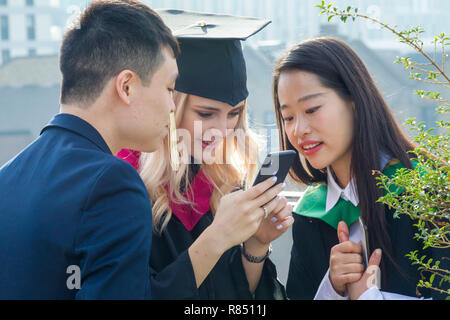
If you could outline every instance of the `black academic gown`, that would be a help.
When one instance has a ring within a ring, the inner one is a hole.
[[[253,296],[249,290],[249,286],[242,263],[240,246],[233,247],[224,253],[200,287],[197,288],[193,269],[188,252],[189,248],[200,235],[213,222],[213,216],[211,212],[207,212],[199,221],[191,231],[187,230],[179,219],[173,214],[167,226],[163,231],[161,235],[153,234],[150,264],[151,278],[152,298],[168,300],[182,299],[223,300],[257,299],[266,300],[286,298],[284,287],[277,279],[276,267],[269,259],[265,260],[261,279]],[[199,169],[194,167],[195,172]]]
[[[292,228],[293,236],[293,243],[288,278],[286,286],[288,298],[293,299],[310,300],[314,298],[319,286],[329,267],[330,249],[339,242],[336,229],[332,227],[322,220],[293,214],[295,221]],[[387,222],[395,259],[402,269],[402,274],[390,264],[388,273],[381,276],[386,278],[386,284],[381,287],[382,291],[416,297],[416,286],[420,279],[420,272],[405,255],[415,250],[419,251],[419,258],[424,254],[429,258],[433,258],[441,261],[440,267],[449,271],[449,260],[441,260],[442,256],[450,257],[450,249],[430,249],[422,250],[422,245],[414,238],[417,228],[413,226],[414,222],[409,216],[403,215],[398,218],[393,218],[393,211],[387,210]],[[418,288],[422,298],[444,299],[445,296],[429,289]],[[440,288],[448,288],[448,284]]]

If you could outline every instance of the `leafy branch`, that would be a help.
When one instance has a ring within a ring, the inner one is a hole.
[[[427,64],[419,64],[412,61],[410,57],[400,58],[395,63],[403,63],[405,67],[411,69],[411,78],[418,80],[423,80],[428,83],[435,83],[444,85],[450,89],[450,78],[445,72],[445,58],[448,56],[445,52],[445,46],[450,44],[450,36],[444,33],[435,36],[432,42],[435,46],[435,49],[439,45],[442,50],[442,64],[440,67],[435,59],[431,58],[424,50],[424,44],[420,37],[424,32],[423,28],[419,26],[414,27],[410,29],[401,31],[397,30],[397,26],[392,26],[377,19],[360,13],[358,8],[353,8],[349,6],[344,10],[339,10],[338,8],[334,7],[332,3],[326,4],[325,1],[320,2],[322,3],[315,6],[323,10],[319,14],[326,14],[329,22],[335,17],[339,18],[345,24],[350,17],[354,21],[358,18],[368,20],[390,31],[397,36],[399,41],[406,44],[424,56],[428,62]],[[419,78],[424,74],[412,72],[419,66],[433,66],[435,71],[422,68],[418,71],[422,71],[428,74],[428,79]],[[443,77],[444,81],[438,81],[438,77]]]

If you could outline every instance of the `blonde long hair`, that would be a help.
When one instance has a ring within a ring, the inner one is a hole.
[[[208,164],[202,164],[201,166],[214,188],[210,203],[211,209],[214,215],[221,197],[227,194],[237,187],[243,186],[247,187],[253,182],[258,166],[258,154],[260,139],[248,127],[245,105],[240,115],[235,129],[240,129],[244,134],[245,140],[240,139],[234,135],[225,138],[216,150],[215,155],[222,155],[223,159],[216,159],[218,163]],[[172,215],[172,211],[169,205],[170,202],[192,205],[188,198],[182,194],[181,186],[183,182],[188,183],[190,174],[189,159],[183,158],[178,171],[173,171],[170,165],[168,138],[166,138],[159,149],[153,153],[142,153],[139,164],[140,174],[148,190],[152,204],[153,220],[153,232],[160,234],[165,229]],[[188,94],[174,91],[174,99],[176,107],[175,116],[177,128],[181,122],[186,105],[189,98]],[[190,190],[189,185],[186,185],[186,191]],[[185,158],[189,155],[184,153]]]

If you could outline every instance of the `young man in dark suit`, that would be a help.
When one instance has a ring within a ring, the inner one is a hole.
[[[176,40],[157,14],[142,3],[133,0],[93,1],[81,15],[79,21],[66,33],[61,47],[60,66],[63,78],[61,92],[61,110],[42,131],[40,137],[0,169],[0,299],[142,299],[151,298],[149,282],[149,258],[151,245],[152,215],[149,197],[143,182],[132,166],[114,156],[120,149],[128,148],[145,152],[154,152],[168,132],[169,114],[174,108],[171,94],[177,74],[176,57],[179,51]]]

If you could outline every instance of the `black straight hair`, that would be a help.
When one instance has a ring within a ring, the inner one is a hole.
[[[73,25],[65,34],[60,51],[60,68],[62,75],[61,95],[60,100],[61,104],[75,103],[81,106],[89,105],[95,101],[101,93],[109,80],[124,70],[130,70],[136,73],[145,85],[149,85],[153,75],[165,61],[161,50],[165,47],[171,49],[175,58],[179,53],[179,47],[177,41],[157,13],[141,2],[133,0],[97,0],[90,3]]]
[[[345,101],[353,102],[353,123],[354,129],[352,142],[351,169],[351,176],[355,178],[358,197],[362,217],[368,228],[369,241],[371,250],[381,248],[385,257],[389,260],[390,264],[382,258],[381,269],[384,275],[389,275],[388,271],[392,265],[402,274],[402,270],[394,259],[392,244],[388,231],[385,209],[384,205],[375,201],[384,193],[377,185],[373,170],[382,171],[381,164],[381,152],[386,153],[392,157],[398,159],[406,167],[412,169],[412,164],[410,159],[413,155],[408,152],[414,149],[414,145],[404,134],[396,122],[390,109],[369,73],[363,62],[354,50],[343,41],[328,37],[324,37],[304,41],[296,45],[280,59],[275,69],[273,79],[273,96],[277,123],[280,133],[280,145],[283,150],[296,150],[289,141],[285,132],[284,123],[281,116],[278,95],[278,86],[280,75],[286,71],[298,70],[311,73],[317,76],[323,86],[334,90]],[[327,177],[326,168],[320,169],[314,169],[306,159],[306,169],[300,161],[296,161],[290,172],[291,177],[296,181],[307,184],[318,183],[327,183]],[[386,277],[383,278],[385,284]]]

